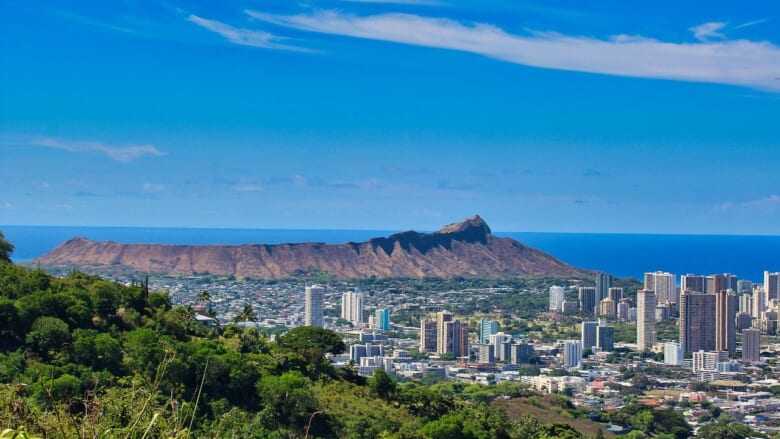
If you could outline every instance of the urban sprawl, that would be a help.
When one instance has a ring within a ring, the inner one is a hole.
[[[661,271],[644,273],[644,281],[631,290],[615,286],[612,276],[598,272],[594,279],[550,280],[522,290],[509,285],[472,286],[462,289],[428,289],[417,280],[400,280],[359,287],[348,281],[303,282],[201,277],[153,279],[152,287],[167,291],[174,303],[191,306],[202,324],[221,326],[230,322],[266,331],[271,337],[297,326],[321,326],[343,334],[349,350],[331,359],[337,367],[353,367],[363,376],[371,376],[378,367],[400,380],[416,379],[428,382],[447,380],[487,384],[506,381],[521,382],[542,393],[566,393],[577,406],[609,411],[634,403],[679,410],[693,427],[712,420],[713,408],[761,432],[780,433],[780,367],[777,363],[780,341],[776,338],[780,308],[780,273],[765,272],[763,285],[726,274],[678,276]],[[509,297],[519,298],[517,303],[545,301],[537,314],[529,317],[518,310],[498,307]]]

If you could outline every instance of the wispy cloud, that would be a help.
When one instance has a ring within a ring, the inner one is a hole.
[[[739,85],[763,89],[780,90],[780,81],[775,80],[780,69],[780,48],[769,42],[725,39],[692,43],[667,42],[641,36],[619,35],[604,39],[581,36],[571,36],[553,32],[531,32],[527,35],[511,34],[496,26],[484,23],[465,23],[445,18],[432,18],[415,15],[394,13],[369,16],[357,16],[335,11],[323,11],[300,15],[277,15],[247,10],[247,14],[257,19],[277,25],[300,30],[474,53],[518,64],[546,68],[623,76]],[[704,28],[695,27],[694,35],[704,38],[713,38],[721,27],[710,24]]]
[[[111,23],[75,13],[71,11],[60,9],[49,9],[48,12],[55,16],[59,17],[77,24],[86,26],[102,30],[125,33],[135,33],[135,30],[125,27],[116,25]]]
[[[767,19],[757,19],[759,20],[755,20],[743,23],[733,27],[732,29],[735,30],[754,26],[766,23],[771,20]]]
[[[724,39],[725,35],[719,31],[723,29],[728,24],[724,22],[710,22],[689,28],[693,33],[694,37],[698,40],[704,42],[714,39]]]
[[[313,52],[305,48],[279,43],[287,38],[274,35],[270,33],[262,31],[238,28],[218,21],[206,19],[195,15],[189,15],[188,21],[220,35],[229,41],[235,44],[253,47],[278,50]]]
[[[434,0],[341,0],[350,3],[367,3],[390,4],[410,5],[433,6],[440,6],[446,3]]]
[[[780,208],[780,195],[773,194],[763,198],[738,202],[725,202],[717,204],[713,207],[718,211],[727,211],[735,209],[741,209],[745,208],[754,209],[773,209]]]
[[[142,184],[142,189],[147,192],[156,193],[162,192],[166,190],[166,186],[163,184],[147,182]]]
[[[0,204],[0,208],[5,209],[9,209],[13,208],[13,207],[12,203],[8,202],[2,202],[4,203]]]
[[[553,194],[535,193],[533,194],[522,194],[515,196],[515,199],[521,202],[534,203],[572,204],[587,204],[604,203],[609,201],[595,195],[583,195],[585,196],[570,194]]]
[[[158,157],[168,154],[159,150],[154,145],[148,144],[140,145],[112,146],[102,142],[86,141],[67,141],[51,138],[42,138],[29,141],[30,145],[40,146],[64,150],[75,153],[100,153],[104,154],[114,161],[123,162],[130,162],[145,156],[151,156]]]

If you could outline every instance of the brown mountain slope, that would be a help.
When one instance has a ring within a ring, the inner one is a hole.
[[[363,243],[328,244],[312,243],[268,245],[186,245],[124,244],[113,242],[95,242],[85,238],[77,238],[67,241],[33,262],[49,268],[66,268],[74,266],[84,270],[99,269],[172,275],[210,274],[215,275],[232,275],[271,279],[289,277],[299,270],[320,269],[341,278],[390,277],[436,277],[469,276],[492,277],[527,276],[588,276],[589,271],[573,267],[543,252],[526,246],[512,239],[494,236],[485,222],[477,215],[458,223],[446,226],[437,232],[427,234],[410,231],[394,234],[385,238],[375,238]]]

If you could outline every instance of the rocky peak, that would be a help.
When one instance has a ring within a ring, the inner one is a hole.
[[[455,239],[470,242],[486,242],[492,234],[491,230],[487,223],[477,214],[462,221],[442,227],[438,233],[441,234],[450,235]]]

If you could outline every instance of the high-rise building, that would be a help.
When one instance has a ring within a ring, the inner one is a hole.
[[[433,320],[424,319],[421,320],[420,343],[420,352],[437,352],[437,338],[438,340],[437,321]]]
[[[716,351],[727,351],[730,353],[734,353],[736,349],[736,297],[733,290],[722,290],[717,294],[716,305]]]
[[[565,296],[564,288],[559,286],[551,286],[549,290],[549,310],[554,311],[562,311],[562,304],[564,300]]]
[[[768,310],[763,312],[761,317],[760,322],[761,329],[769,335],[776,335],[778,327],[778,311],[770,311]]]
[[[480,321],[479,333],[480,335],[480,343],[486,344],[490,342],[490,336],[497,333],[499,325],[497,321],[489,320],[482,318]]]
[[[681,344],[676,342],[665,342],[664,345],[664,364],[669,365],[673,365],[677,366],[681,365],[684,358],[683,350]]]
[[[764,280],[763,287],[765,292],[767,296],[766,300],[768,302],[774,299],[780,299],[780,272],[774,272],[764,271]]]
[[[715,274],[705,277],[705,292],[712,294],[717,294],[721,291],[727,290],[726,285],[726,277],[722,274]]]
[[[483,344],[481,343],[477,345],[477,356],[478,362],[483,364],[492,363],[495,361],[494,354],[494,346],[490,344]]]
[[[616,304],[620,302],[623,298],[623,288],[621,287],[611,287],[608,291],[608,298],[609,298],[615,302]]]
[[[365,344],[356,344],[350,346],[350,359],[356,362],[356,363],[360,363],[360,359],[364,357],[384,356],[384,347],[381,345],[374,345],[370,343]]]
[[[375,325],[377,329],[385,330],[389,330],[391,328],[390,319],[390,310],[386,308],[376,309],[374,318],[375,322]]]
[[[597,340],[596,344],[598,348],[602,351],[606,351],[608,352],[614,350],[614,328],[610,326],[605,326],[601,325],[597,327]]]
[[[568,368],[579,367],[581,363],[582,357],[582,353],[583,349],[580,341],[569,340],[564,342],[564,367]]]
[[[364,323],[364,294],[359,292],[355,291],[353,292],[346,292],[342,294],[341,307],[341,318],[355,324]]]
[[[654,345],[656,333],[655,330],[655,311],[656,305],[655,292],[647,289],[642,289],[637,292],[637,340],[638,350],[643,351],[649,349]]]
[[[753,289],[753,284],[751,281],[747,280],[738,280],[737,285],[737,291],[739,294],[746,293],[752,293]]]
[[[706,282],[704,276],[691,274],[681,275],[681,291],[691,290],[690,291],[703,293],[706,292]]]
[[[596,291],[596,302],[598,303],[602,300],[608,297],[608,292],[611,286],[612,277],[608,274],[603,272],[598,272],[595,277]]]
[[[753,319],[751,314],[743,312],[738,312],[736,315],[736,332],[740,332],[745,329],[753,327]]]
[[[494,354],[497,361],[508,361],[510,357],[511,353],[511,347],[512,337],[509,335],[502,332],[499,332],[490,336],[490,342],[494,347]]]
[[[760,331],[757,329],[746,329],[742,331],[742,360],[749,362],[758,362],[760,359]]]
[[[716,306],[716,295],[687,290],[681,294],[680,306],[679,337],[683,352],[714,351],[716,346],[715,342],[716,320],[715,310]]]
[[[323,311],[322,307],[324,288],[317,285],[305,286],[304,322],[305,326],[312,326],[323,327]]]
[[[577,311],[578,305],[578,301],[576,300],[564,300],[562,304],[562,313],[566,315],[571,315],[576,313]]]
[[[738,290],[738,279],[736,275],[728,273],[723,273],[726,290],[731,290],[735,292],[735,294]]]
[[[447,352],[453,352],[456,358],[469,357],[468,331],[468,324],[459,320],[445,323],[445,329],[447,336]]]
[[[617,305],[617,318],[621,321],[629,321],[629,311],[631,307],[629,303],[626,301],[621,300]]]
[[[738,311],[747,313],[752,314],[752,294],[739,294],[739,304]]]
[[[596,309],[597,304],[596,299],[596,287],[579,287],[579,294],[580,308],[583,312],[590,313],[595,313],[599,310]]]
[[[534,348],[532,344],[526,343],[519,343],[517,344],[512,344],[510,347],[510,359],[512,364],[524,364],[529,362],[534,356]]]
[[[753,293],[753,298],[752,303],[753,307],[751,315],[756,319],[761,319],[762,313],[766,310],[767,296],[765,291],[761,288],[754,288]]]
[[[581,325],[581,345],[583,349],[591,349],[596,346],[597,342],[597,329],[601,323],[597,321],[598,322],[583,322]]]
[[[613,300],[608,297],[601,301],[599,308],[599,315],[606,318],[610,319],[614,319],[617,314],[617,303]]]
[[[695,351],[692,356],[692,369],[695,374],[701,371],[717,371],[717,363],[728,361],[728,353],[723,351],[708,352],[704,351]]]
[[[644,273],[644,289],[654,291],[656,295],[656,303],[677,303],[676,276],[670,273],[659,271],[649,273]]]
[[[439,354],[447,353],[448,352],[452,352],[452,345],[449,351],[447,345],[448,339],[445,324],[453,320],[453,315],[446,311],[441,311],[437,313],[437,337],[436,352]],[[450,343],[453,341],[449,338]]]
[[[447,311],[442,311],[437,314],[437,346],[436,350],[438,354],[453,353],[457,357],[468,356],[468,325],[458,320],[453,320],[453,315]]]

